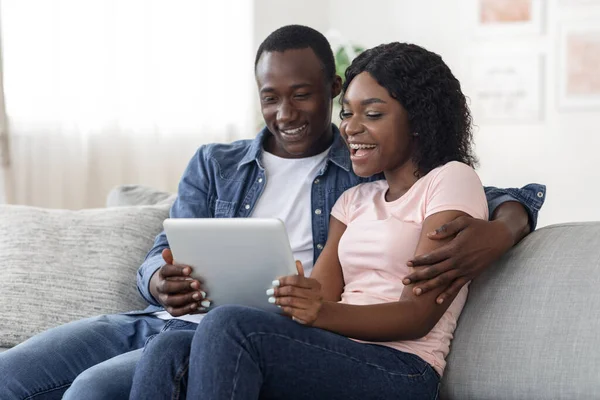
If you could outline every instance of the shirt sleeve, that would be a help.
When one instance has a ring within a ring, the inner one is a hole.
[[[208,197],[208,176],[204,154],[205,148],[203,145],[196,153],[189,163],[183,175],[178,188],[178,196],[170,210],[170,218],[206,218],[210,216]],[[156,238],[153,246],[147,255],[145,260],[139,268],[137,274],[137,288],[142,297],[149,303],[153,305],[160,305],[152,295],[149,288],[150,281],[154,273],[165,264],[161,254],[164,249],[169,248],[169,244],[166,235],[163,230]]]
[[[450,162],[438,170],[436,174],[432,179],[426,197],[425,218],[437,213],[444,211],[461,211],[475,218],[488,220],[488,206],[482,183],[474,170],[468,165],[458,162]]]
[[[485,190],[488,201],[489,213],[491,219],[496,209],[505,202],[512,201],[518,202],[524,206],[528,214],[531,231],[535,230],[537,224],[538,214],[545,201],[546,195],[546,186],[542,184],[532,183],[520,188],[507,188],[485,187]]]

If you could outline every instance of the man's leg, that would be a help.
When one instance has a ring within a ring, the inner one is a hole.
[[[136,368],[131,391],[130,399],[146,400],[151,398],[181,400],[186,399],[187,376],[191,342],[194,336],[194,330],[183,330],[181,331],[166,331],[158,335],[146,345]]]
[[[214,399],[284,399],[292,400],[341,398],[346,399],[436,399],[439,379],[433,368],[417,356],[382,346],[360,343],[324,330],[303,326],[286,317],[254,309],[235,306],[223,306],[211,311],[200,324],[192,341],[187,398]]]
[[[64,394],[62,400],[77,400],[81,399],[92,400],[98,400],[102,399],[111,400],[128,399],[136,365],[142,353],[143,349],[138,349],[114,357],[91,367],[79,374]]]
[[[114,357],[141,348],[149,336],[159,333],[166,322],[154,316],[120,315],[106,315],[77,321],[51,329],[35,336],[13,348],[0,354],[0,398],[15,399],[60,399],[78,375],[87,369]]]

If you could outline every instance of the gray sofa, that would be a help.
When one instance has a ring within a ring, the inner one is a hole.
[[[500,261],[472,283],[468,301],[458,323],[441,388],[442,399],[518,399],[600,399],[600,289],[600,222],[549,225],[531,234]],[[126,186],[115,189],[109,196],[107,209],[74,212],[0,206],[0,257],[18,261],[0,281],[0,299],[5,307],[0,328],[0,346],[9,347],[44,329],[67,321],[92,315],[130,310],[144,306],[135,289],[136,269],[168,214],[169,194],[137,186]],[[109,237],[110,249],[103,248]],[[58,254],[49,260],[47,254]],[[43,277],[42,291],[38,288]],[[95,301],[89,302],[90,292]],[[62,241],[56,237],[72,239]]]

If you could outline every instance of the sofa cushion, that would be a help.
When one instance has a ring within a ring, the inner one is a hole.
[[[78,319],[95,315],[142,309],[148,306],[136,290],[136,272],[152,245],[155,237],[161,230],[164,219],[168,217],[169,205],[122,207],[76,211],[41,209],[32,207],[0,205],[0,252],[4,266],[0,283],[0,303],[2,307],[2,322],[0,326],[0,347],[11,347],[37,333],[54,326]]]
[[[442,399],[471,399],[581,399],[600,398],[600,349],[597,345],[600,329],[600,223],[574,223],[547,227],[534,232],[471,285],[468,301],[460,318],[448,359],[448,364],[442,384]]]
[[[123,206],[144,205],[172,204],[176,198],[176,194],[166,192],[142,185],[121,185],[112,189],[107,196],[107,207]]]

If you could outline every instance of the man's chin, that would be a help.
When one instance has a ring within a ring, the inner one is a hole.
[[[288,144],[284,146],[281,146],[284,152],[288,154],[292,158],[298,158],[307,157],[311,152],[311,147],[301,143],[296,143],[292,144]]]

